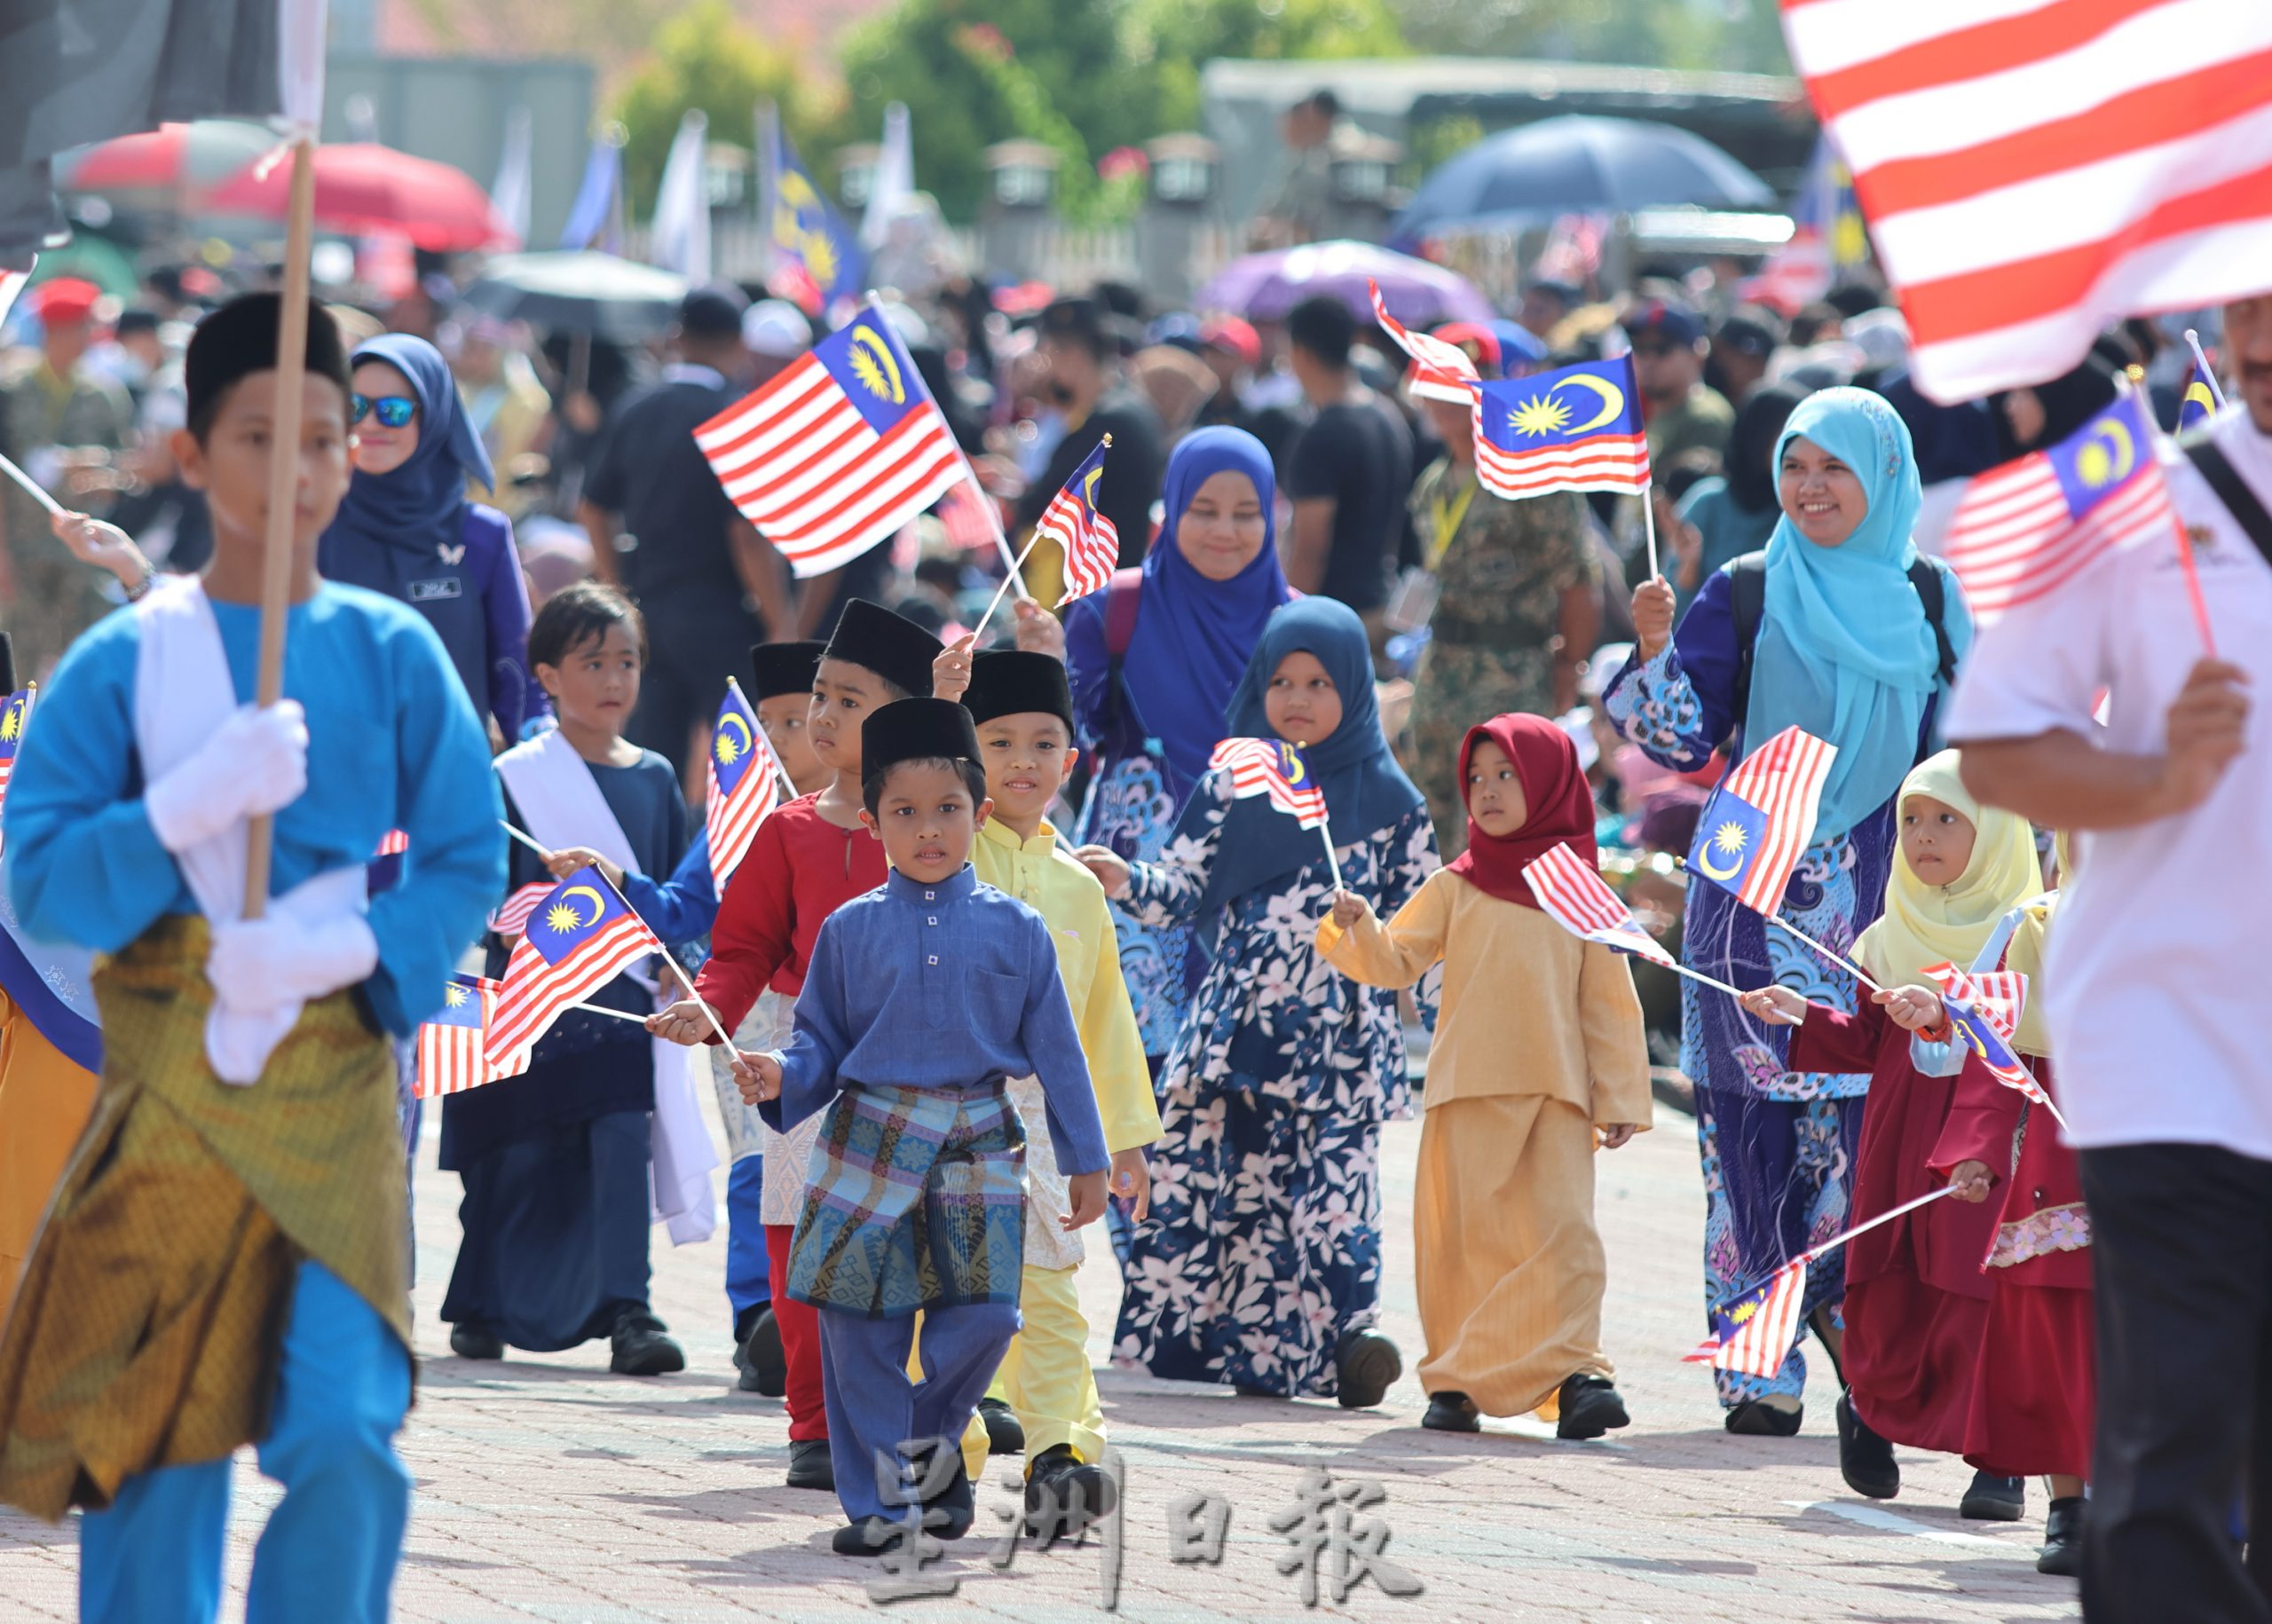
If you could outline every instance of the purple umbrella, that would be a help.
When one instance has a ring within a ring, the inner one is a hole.
[[[1320,294],[1339,297],[1365,322],[1373,319],[1368,281],[1377,280],[1389,314],[1408,326],[1424,327],[1452,320],[1488,322],[1496,313],[1480,293],[1457,274],[1434,264],[1358,240],[1335,240],[1242,256],[1228,264],[1199,291],[1194,302],[1196,309],[1239,314],[1261,321],[1280,319],[1302,300]]]

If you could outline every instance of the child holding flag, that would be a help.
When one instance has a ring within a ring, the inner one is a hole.
[[[1961,784],[1955,751],[1937,754],[1908,773],[1900,791],[1898,835],[1883,915],[1858,936],[1852,956],[1882,990],[1865,997],[1851,1016],[1776,984],[1746,995],[1744,1007],[1764,1021],[1791,1026],[1790,1064],[1798,1070],[1870,1072],[1870,1105],[1864,1117],[1855,1173],[1853,1223],[1866,1222],[1937,1187],[1932,1154],[1948,1117],[1954,1082],[1945,1052],[1913,1054],[1911,1036],[1938,1025],[1941,1013],[1924,971],[1943,963],[1969,964],[2008,911],[2042,888],[2030,825],[2013,813],[1981,806]],[[1845,1330],[1838,1358],[1846,1389],[1837,1407],[1842,1474],[1855,1492],[1877,1499],[1895,1496],[1901,1482],[1891,1444],[1967,1455],[1974,1377],[1992,1288],[1980,1265],[1992,1239],[1992,1214],[1944,1200],[1860,1235],[1847,1247]],[[1962,1499],[1963,1516],[1993,1521],[2019,1517],[2024,1481],[1981,1470]]]
[[[1239,799],[1228,767],[1203,777],[1157,861],[1132,864],[1101,846],[1077,854],[1140,923],[1197,926],[1211,949],[1207,969],[1162,1076],[1163,1134],[1154,1163],[1153,1213],[1134,1235],[1114,1353],[1165,1377],[1224,1383],[1272,1397],[1333,1396],[1348,1408],[1377,1405],[1403,1368],[1397,1346],[1377,1328],[1380,1280],[1379,1125],[1408,1113],[1409,1091],[1396,995],[1345,981],[1316,952],[1310,922],[1329,910],[1336,891],[1326,851],[1265,798]],[[1426,806],[1390,753],[1380,726],[1365,627],[1353,611],[1331,599],[1305,598],[1272,614],[1227,713],[1233,735],[1277,737],[1300,748],[1304,777],[1323,791],[1344,886],[1400,909],[1439,865]],[[1424,987],[1420,1002],[1432,1017],[1433,989]]]
[[[506,1346],[550,1352],[607,1336],[612,1372],[645,1376],[683,1369],[683,1352],[649,1305],[651,1118],[669,1107],[659,1090],[684,1091],[684,1056],[656,1050],[637,1022],[570,1008],[538,1039],[527,1073],[444,1099],[440,1167],[461,1174],[462,1240],[441,1310],[454,1353],[470,1360],[501,1359]],[[517,841],[510,854],[510,885],[564,877],[595,857],[604,879],[670,873],[689,845],[686,805],[667,758],[628,744],[620,734],[636,703],[647,653],[643,620],[616,587],[585,581],[548,599],[531,627],[528,656],[560,725],[498,758],[509,820],[553,854],[548,863]],[[584,1001],[642,1019],[655,1007],[652,981],[626,973]],[[504,974],[509,943],[492,938],[487,974]],[[649,918],[669,942],[683,923]]]
[[[927,695],[940,642],[912,623],[866,600],[850,600],[812,676],[807,729],[813,754],[833,775],[825,789],[785,804],[760,825],[721,903],[709,958],[695,982],[700,1002],[683,1000],[649,1021],[649,1030],[678,1044],[714,1042],[712,1014],[727,1031],[738,1031],[767,989],[783,996],[771,1043],[785,1040],[789,1009],[800,993],[821,925],[840,905],[883,884],[888,877],[884,849],[862,824],[862,725],[871,712],[909,695]],[[809,1305],[791,1299],[782,1289],[817,1123],[792,1135],[775,1133],[764,1142],[762,1210],[775,1325],[781,1342],[791,1447],[790,1486],[824,1490],[834,1487],[817,1325]]]
[[[1600,1336],[1605,1266],[1593,1218],[1593,1151],[1620,1147],[1651,1123],[1648,1062],[1640,1008],[1627,963],[1607,946],[1581,940],[1545,916],[1521,871],[1526,863],[1564,843],[1595,863],[1592,796],[1571,737],[1550,720],[1513,713],[1470,729],[1460,754],[1470,822],[1464,848],[1384,926],[1365,898],[1344,892],[1317,929],[1317,946],[1337,970],[1370,986],[1405,988],[1443,964],[1442,1005],[1429,1059],[1414,1220],[1416,1290],[1429,1350],[1418,1373],[1430,1399],[1423,1426],[1456,1432],[1479,1431],[1479,1415],[1519,1415],[1558,1398],[1558,1435],[1582,1439],[1629,1423]]]
[[[504,877],[497,800],[481,728],[434,631],[408,606],[319,579],[313,555],[347,485],[349,369],[335,323],[312,306],[304,353],[279,355],[280,299],[257,294],[227,304],[199,325],[185,359],[187,422],[171,449],[212,511],[216,554],[205,576],[169,580],[79,640],[41,695],[37,741],[14,769],[4,819],[12,901],[28,934],[95,950],[104,1058],[93,1118],[63,1176],[0,1342],[0,1500],[51,1521],[80,1504],[81,1616],[105,1622],[217,1613],[234,1449],[256,1441],[262,1469],[284,1485],[253,1562],[249,1616],[375,1624],[386,1618],[411,1490],[393,1446],[411,1391],[406,1194],[390,1033],[406,1037],[442,1005],[446,979]],[[272,456],[296,461],[281,703],[255,709]],[[268,906],[246,920],[248,818],[274,816]],[[390,829],[406,831],[414,853],[401,885],[368,899],[365,863]],[[272,453],[282,362],[304,374],[299,441]]]

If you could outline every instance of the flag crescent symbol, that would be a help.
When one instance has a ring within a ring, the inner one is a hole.
[[[576,887],[563,894],[561,901],[564,903],[572,905],[574,899],[583,896],[592,899],[595,910],[592,921],[585,921],[586,925],[596,921],[605,911],[605,903],[598,892],[591,887]]]
[[[1583,434],[1611,422],[1621,414],[1626,404],[1622,390],[1605,381],[1583,373],[1576,373],[1562,381],[1562,387],[1581,386],[1596,391],[1602,402],[1598,414],[1566,431],[1572,435]]]
[[[739,729],[741,733],[739,750],[742,756],[746,756],[751,753],[752,742],[747,723],[739,713],[730,712],[718,723],[718,731],[722,738],[729,727]]]
[[[1724,882],[1732,878],[1741,870],[1744,853],[1740,847],[1733,854],[1733,860],[1724,868],[1716,867],[1710,858],[1716,842],[1707,839],[1694,864],[1700,871],[1716,882]]]
[[[872,328],[864,324],[855,332],[854,345],[870,354],[888,382],[890,398],[894,405],[904,405],[906,398],[904,382],[889,348]]]

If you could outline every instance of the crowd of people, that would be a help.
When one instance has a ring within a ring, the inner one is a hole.
[[[725,1291],[743,1386],[786,1398],[790,1486],[837,1493],[847,1555],[889,1549],[910,1504],[954,1538],[988,1452],[1025,1451],[1032,1528],[1067,1533],[1109,1509],[1104,1427],[1072,1276],[1100,1220],[1124,1275],[1116,1360],[1258,1396],[1377,1405],[1407,1357],[1379,1326],[1384,1273],[1415,1271],[1430,1429],[1535,1412],[1581,1439],[1629,1424],[1600,1329],[1612,1268],[1592,1225],[1593,1158],[1652,1125],[1652,1070],[1692,1101],[1707,1202],[1700,1303],[1721,1305],[1860,1223],[1954,1186],[1809,1266],[1796,1343],[1773,1375],[1713,1372],[1728,1432],[1798,1433],[1814,1344],[1829,1361],[1843,1479],[1864,1496],[1899,1493],[1895,1444],[1972,1463],[1963,1515],[2010,1521],[2047,1478],[2043,1572],[2083,1574],[2094,1618],[2267,1617],[2251,1478],[2263,1468],[2272,1128],[2246,1020],[2244,919],[2211,871],[2265,871],[2272,766],[2245,697],[2272,640],[2272,298],[2220,313],[2236,402],[2169,464],[2226,661],[2201,656],[2175,558],[2134,550],[2058,598],[1978,627],[1938,543],[1969,480],[2064,438],[2128,390],[2172,424],[2190,359],[2159,322],[2128,322],[2052,383],[1945,407],[1910,384],[1901,316],[1860,286],[1787,317],[1671,266],[1613,297],[1542,280],[1511,320],[1439,328],[1481,381],[1630,352],[1656,483],[1649,494],[1497,498],[1479,483],[1469,408],[1415,395],[1390,337],[1331,295],[1271,320],[1153,309],[1116,283],[1009,311],[976,281],[884,309],[974,469],[935,510],[841,568],[801,580],[720,487],[693,430],[809,351],[826,326],[760,288],[699,288],[653,351],[501,327],[432,278],[394,319],[317,311],[305,358],[278,356],[272,295],[111,311],[67,278],[27,297],[36,334],[0,386],[0,446],[70,511],[0,502],[17,671],[44,684],[5,800],[8,950],[101,1040],[92,1063],[11,979],[0,1117],[13,1161],[0,1261],[20,1282],[0,1348],[0,1498],[51,1517],[80,1504],[91,1617],[132,1618],[140,1585],[217,1592],[228,1450],[250,1440],[323,1532],[264,1540],[253,1588],[290,1616],[382,1617],[408,1494],[390,1443],[409,1393],[402,1148],[418,1145],[415,1035],[477,935],[497,978],[526,934],[486,917],[513,892],[596,871],[679,961],[634,966],[548,1029],[520,1074],[443,1100],[439,1165],[463,1183],[462,1237],[441,1313],[462,1359],[607,1343],[611,1369],[636,1377],[684,1366],[648,1297],[651,1226],[706,1240],[715,1154],[689,1107],[698,1065],[727,1129]],[[1810,942],[1679,871],[1715,782],[1793,726],[1835,749],[1782,915]],[[308,403],[284,705],[252,706],[266,420],[280,367],[304,367]],[[743,682],[792,789],[722,887],[700,812],[720,698]],[[1119,572],[1059,613],[1063,555],[1045,538],[983,647],[968,632],[1061,485],[1110,436],[1093,502],[1118,532]],[[1524,869],[1561,847],[1604,871],[1708,986],[1568,934],[1542,912]],[[2016,1038],[2047,1102],[2006,1087],[1954,1032],[1930,966],[2030,978]],[[1321,846],[1211,762],[1227,737],[1295,745],[1331,831]],[[1381,1128],[1424,1113],[1410,1253],[1382,1234]],[[274,911],[240,919],[244,821],[274,815]],[[407,850],[385,878],[361,866],[393,830]],[[1406,1042],[1433,1035],[1416,1102]]]

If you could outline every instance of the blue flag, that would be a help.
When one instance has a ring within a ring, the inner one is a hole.
[[[2210,418],[2217,409],[2217,400],[2213,382],[2197,359],[2189,372],[2186,390],[2181,401],[2176,430],[2181,434]]]
[[[769,127],[762,197],[769,201],[768,240],[784,291],[809,313],[818,312],[841,297],[856,297],[862,292],[866,266],[858,239],[820,193],[777,122]]]
[[[571,250],[596,247],[612,252],[620,248],[612,229],[617,201],[622,191],[621,149],[604,135],[595,138],[588,160],[588,165],[562,237],[560,248]]]

